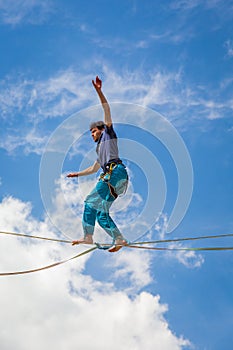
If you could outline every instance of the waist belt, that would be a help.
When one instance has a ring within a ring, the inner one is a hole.
[[[113,159],[111,160],[105,164],[104,163],[103,171],[104,169],[104,173],[108,173],[109,171],[111,172],[114,166],[120,164],[122,164],[124,166],[121,159]]]

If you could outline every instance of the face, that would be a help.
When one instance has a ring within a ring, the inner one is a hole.
[[[95,127],[96,128],[92,128],[91,131],[91,135],[94,141],[94,142],[98,142],[99,139],[102,133],[102,130],[99,130],[99,129]]]

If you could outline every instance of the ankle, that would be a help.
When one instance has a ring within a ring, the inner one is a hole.
[[[93,235],[91,234],[86,234],[84,238],[85,241],[89,243],[93,243]]]
[[[117,236],[115,240],[116,243],[121,244],[122,242],[126,242],[126,239],[121,235],[122,236]]]

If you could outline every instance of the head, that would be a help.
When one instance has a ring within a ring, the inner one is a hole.
[[[104,122],[102,121],[99,121],[91,123],[90,128],[91,134],[94,141],[94,142],[98,142],[99,139],[104,129]]]

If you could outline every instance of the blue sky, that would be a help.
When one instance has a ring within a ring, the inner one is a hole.
[[[89,121],[101,118],[102,109],[90,81],[98,74],[103,80],[103,89],[110,103],[122,154],[130,172],[130,185],[127,193],[113,209],[113,215],[126,235],[136,231],[134,239],[149,228],[148,236],[152,239],[224,234],[233,232],[232,207],[232,186],[233,34],[233,1],[224,0],[124,1],[95,1],[91,2],[55,0],[0,0],[0,40],[1,44],[0,73],[0,147],[1,165],[0,178],[0,230],[55,237],[78,238],[81,234],[82,201],[96,180],[96,175],[78,181],[64,179],[66,173],[88,165],[95,160],[94,146],[87,132]],[[52,344],[58,349],[76,349],[78,344],[84,349],[103,349],[106,343],[113,349],[187,349],[206,350],[231,349],[233,300],[232,295],[232,268],[233,256],[231,252],[152,252],[124,249],[113,255],[97,251],[90,255],[56,268],[32,275],[1,278],[1,309],[2,315],[0,340],[2,350],[47,348]],[[32,242],[1,236],[0,272],[38,267],[74,255],[83,249],[49,242]],[[165,232],[180,189],[185,202],[182,221],[170,233]],[[231,237],[215,240],[187,243],[188,246],[213,245],[219,246],[232,245]],[[54,163],[44,165],[42,159],[55,144]],[[45,198],[53,186],[53,209],[48,207]],[[193,192],[191,175],[184,149],[188,151],[192,163],[193,179]],[[101,240],[106,235],[97,227],[95,236]],[[168,148],[169,131],[172,135],[173,149]],[[95,346],[87,340],[90,332],[95,340]],[[148,185],[154,202],[148,200]],[[177,147],[181,136],[185,146]],[[193,193],[189,204],[187,198],[189,190]],[[52,209],[52,223],[46,215]],[[147,199],[150,205],[144,214]]]

